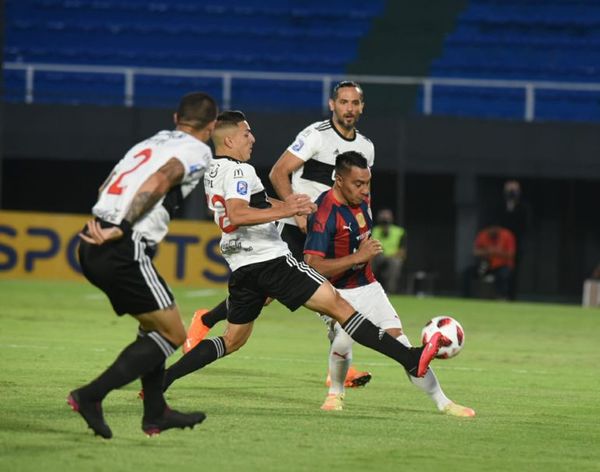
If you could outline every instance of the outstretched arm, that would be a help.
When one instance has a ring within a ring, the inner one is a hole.
[[[263,209],[250,207],[249,202],[243,199],[235,198],[228,199],[225,204],[228,218],[231,224],[236,226],[253,225],[272,222],[287,217],[299,214],[304,215],[308,215],[316,210],[316,206],[307,195],[301,194],[292,194],[282,202],[275,200],[270,208]]]

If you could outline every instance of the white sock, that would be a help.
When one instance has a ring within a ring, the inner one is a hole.
[[[444,393],[438,380],[430,366],[425,376],[421,378],[413,377],[407,373],[409,380],[418,388],[427,394],[432,400],[440,412],[445,407],[452,402]],[[407,336],[403,334],[397,338],[398,341],[407,347],[411,347],[411,344]]]
[[[329,369],[331,384],[329,390],[329,394],[343,394],[345,390],[344,384],[347,373],[352,361],[352,347],[353,341],[351,337],[336,323],[334,330],[334,336],[329,355]]]

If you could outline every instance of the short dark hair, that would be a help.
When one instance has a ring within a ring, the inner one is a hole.
[[[343,174],[350,170],[351,167],[358,167],[364,169],[368,168],[367,160],[364,155],[358,152],[354,151],[347,151],[336,156],[335,169],[336,174]]]
[[[362,88],[359,83],[349,80],[345,80],[337,83],[333,88],[330,97],[333,101],[337,98],[338,92],[340,88],[350,87],[354,87],[358,89],[360,93],[361,99],[362,101],[364,97],[364,94]]]
[[[227,110],[220,113],[217,117],[217,128],[223,126],[232,125],[237,126],[241,122],[247,120],[243,112],[238,110]]]
[[[194,92],[184,95],[180,101],[177,111],[177,125],[187,125],[197,130],[203,129],[210,123],[216,119],[218,111],[217,103],[211,96],[203,92]]]

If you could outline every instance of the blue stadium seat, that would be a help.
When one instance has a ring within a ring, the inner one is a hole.
[[[333,0],[324,3],[319,0],[246,0],[243,4],[237,0],[167,0],[152,2],[145,0],[6,0],[6,39],[3,56],[7,62],[22,62],[111,65],[192,69],[216,69],[343,73],[346,65],[356,58],[359,38],[371,27],[372,19],[383,11],[385,1]],[[88,82],[66,76],[41,74],[36,83],[36,100],[46,93],[48,103],[55,99],[76,101],[93,99],[94,93],[85,94]],[[173,84],[173,94],[160,78],[153,84],[141,78],[136,105],[156,106],[159,94],[164,94],[168,103],[172,103],[172,96],[189,85],[185,80]],[[279,87],[263,87],[257,84],[258,99],[264,93],[264,103],[270,103],[278,96],[280,108],[286,108],[286,93]],[[103,103],[110,102],[112,98],[106,79],[98,79],[99,95]],[[314,101],[311,89],[299,104]],[[220,88],[211,82],[204,85],[220,93]],[[69,94],[69,87],[77,87],[73,94]],[[340,52],[340,41],[345,45]],[[59,90],[62,79],[64,90]],[[320,91],[315,96],[320,100]]]
[[[454,77],[581,82],[600,82],[600,2],[592,0],[487,0],[471,0],[467,8],[459,17],[455,31],[446,38],[442,55],[431,63],[430,75],[436,77]],[[566,119],[598,118],[595,101],[590,99],[590,93],[562,93],[554,94],[540,91],[536,96],[536,118],[541,119]],[[506,92],[500,88],[486,93],[486,100],[468,97],[463,109],[480,116],[507,117],[511,108],[500,96]],[[461,106],[455,101],[464,94],[456,90],[451,97],[441,96],[441,103],[435,100],[434,113],[446,113]]]

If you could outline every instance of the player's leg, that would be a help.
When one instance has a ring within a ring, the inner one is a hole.
[[[476,412],[472,409],[458,404],[449,399],[445,394],[434,371],[430,368],[423,378],[419,378],[412,376],[407,373],[407,376],[413,385],[426,394],[434,403],[439,411],[451,416],[466,417],[474,417]],[[395,339],[410,348],[412,346],[406,334],[402,334]]]
[[[435,336],[424,346],[420,348],[407,348],[386,333],[380,334],[380,329],[354,309],[323,276],[303,262],[299,262],[290,255],[272,261],[269,270],[260,275],[261,283],[266,283],[269,288],[269,293],[293,311],[302,305],[317,312],[330,316],[340,323],[342,327],[354,340],[383,354],[394,359],[401,364],[413,375],[421,377],[425,374],[430,363],[441,347],[441,335]]]
[[[226,355],[233,353],[244,345],[250,336],[253,328],[253,320],[252,322],[241,324],[233,324],[228,322],[227,327],[223,336],[214,338],[205,339],[198,344],[190,351],[165,371],[162,389],[166,391],[177,379],[203,368],[207,365]]]
[[[202,309],[195,310],[193,317],[187,332],[187,336],[182,349],[185,354],[192,349],[205,338],[214,325],[221,321],[226,320],[227,316],[227,298],[210,310]]]
[[[140,331],[135,341],[126,347],[111,365],[95,380],[69,394],[68,401],[72,408],[79,413],[94,432],[106,438],[112,437],[112,433],[103,418],[101,402],[108,393],[139,378],[160,370],[166,359],[185,340],[185,330],[171,292],[152,264],[149,250],[143,241],[136,236],[110,245],[98,246],[82,243],[79,252],[82,268],[87,278],[107,294],[117,314],[133,313],[140,325]],[[145,402],[145,411],[153,415],[160,414],[155,420],[162,419],[161,428],[190,426],[201,421],[205,416],[200,413],[177,418],[177,425],[165,420],[167,409],[161,390],[150,382],[149,398]],[[144,421],[149,418],[145,412]]]
[[[340,326],[335,320],[330,319],[331,326],[330,333],[332,339],[329,354],[329,360],[328,393],[324,402],[321,407],[322,410],[342,410],[345,391],[346,378],[352,361],[352,348],[353,340]]]
[[[300,262],[304,262],[304,256],[303,254],[306,236],[298,227],[293,225],[280,223],[278,226],[282,239],[287,243],[290,250],[295,259]],[[354,368],[351,364],[349,364],[344,379],[344,385],[348,387],[355,387],[362,386],[369,382],[371,378],[371,374]],[[352,348],[351,344],[346,348],[351,359],[352,357]],[[331,385],[331,370],[329,370],[327,381],[328,386]],[[330,365],[332,360],[333,346],[330,346]],[[333,342],[335,338],[328,331],[330,342]],[[341,338],[339,342],[344,342]]]
[[[429,343],[421,348],[408,348],[386,333],[380,334],[380,329],[364,316],[358,312],[345,300],[339,294],[329,282],[324,282],[305,304],[307,308],[315,310],[330,316],[338,321],[342,327],[354,340],[391,358],[402,364],[411,375],[419,377],[424,376],[430,363],[433,359],[441,346],[439,335],[432,339]]]
[[[254,321],[259,315],[267,297],[259,288],[256,283],[263,266],[259,263],[241,267],[232,273],[229,282],[228,311],[228,324],[224,335],[220,337],[205,339],[198,344],[184,356],[166,370],[164,381],[164,390],[168,389],[175,380],[204,367],[222,357],[233,352],[243,346],[251,334]]]

